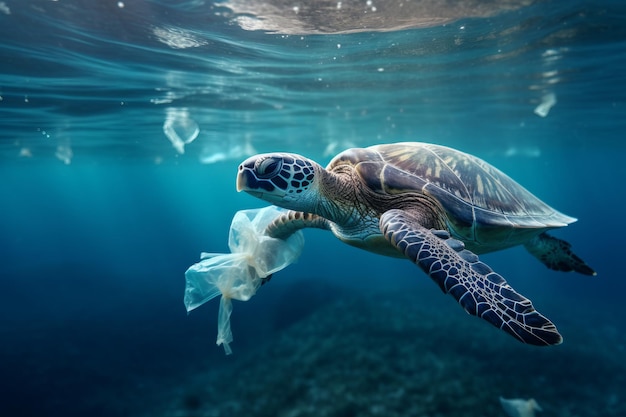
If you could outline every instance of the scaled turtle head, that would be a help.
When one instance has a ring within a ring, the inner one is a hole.
[[[239,166],[237,178],[237,191],[243,191],[276,205],[290,209],[311,212],[319,198],[319,186],[320,176],[324,174],[324,169],[316,163],[306,158],[296,154],[282,153],[270,153],[252,156],[246,160]]]

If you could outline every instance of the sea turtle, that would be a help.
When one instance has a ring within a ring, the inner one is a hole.
[[[523,342],[535,345],[556,345],[563,339],[552,322],[534,309],[531,301],[515,291],[501,276],[480,260],[477,255],[522,244],[533,255],[551,269],[595,275],[594,271],[570,250],[570,244],[547,234],[547,230],[565,226],[577,220],[550,207],[502,172],[479,158],[448,147],[425,143],[405,142],[349,149],[334,157],[326,168],[303,156],[287,153],[273,153],[251,156],[238,167],[237,189],[289,210],[282,214],[267,227],[266,233],[272,237],[285,238],[295,231],[307,227],[327,229],[345,243],[379,254],[408,258],[428,274],[444,292],[453,296],[468,313],[482,318]]]

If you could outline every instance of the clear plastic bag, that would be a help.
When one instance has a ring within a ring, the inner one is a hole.
[[[273,205],[262,209],[244,210],[236,213],[232,221],[229,236],[229,244],[230,254],[202,253],[200,262],[191,266],[185,273],[186,283],[184,302],[188,312],[221,294],[220,306],[218,316],[218,334],[216,343],[223,346],[227,354],[232,353],[229,344],[233,340],[230,325],[230,317],[232,313],[232,299],[247,301],[255,294],[263,279],[296,261],[302,250],[304,243],[302,232],[298,231],[285,240],[272,238],[264,234],[267,225],[285,211]]]

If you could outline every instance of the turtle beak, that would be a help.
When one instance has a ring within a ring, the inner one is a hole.
[[[236,186],[237,192],[245,191],[249,193],[251,189],[256,190],[257,179],[252,169],[248,168],[244,162],[239,166],[238,171],[236,182]]]
[[[236,186],[237,192],[240,192],[247,188],[246,172],[243,168],[243,166],[240,166],[236,181]]]

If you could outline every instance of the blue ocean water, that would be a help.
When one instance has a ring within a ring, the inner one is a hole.
[[[535,397],[548,415],[626,416],[626,350],[622,238],[626,233],[621,214],[625,200],[626,64],[626,5],[619,0],[471,2],[456,4],[440,1],[245,2],[172,1],[0,0],[0,341],[1,381],[0,416],[169,415],[276,415],[250,405],[257,399],[248,392],[235,412],[226,413],[233,401],[225,392],[223,403],[204,404],[197,387],[249,364],[274,364],[280,384],[266,388],[274,400],[293,379],[286,364],[310,363],[297,352],[285,353],[283,339],[337,302],[362,295],[383,301],[411,302],[440,312],[430,330],[417,335],[455,349],[453,354],[488,367],[494,358],[476,354],[497,344],[499,354],[532,366],[509,370],[510,385],[494,386],[476,374],[471,383],[484,388],[494,403],[475,402],[461,389],[452,396],[472,408],[463,415],[502,416],[497,396]],[[574,250],[599,272],[597,278],[546,270],[520,247],[481,257],[560,326],[566,342],[557,348],[521,350],[514,339],[465,314],[414,265],[348,248],[323,231],[305,231],[305,250],[298,263],[281,272],[248,303],[236,303],[233,317],[234,355],[227,357],[214,343],[218,303],[216,299],[187,316],[183,304],[184,272],[203,252],[226,252],[230,221],[236,211],[265,204],[234,189],[238,164],[251,154],[275,151],[299,152],[325,164],[342,149],[399,141],[425,141],[454,147],[480,157],[497,166],[549,204],[580,221],[553,234],[572,243]],[[401,400],[414,405],[453,394],[405,391]],[[278,407],[283,415],[323,415],[297,408],[291,396]],[[374,403],[365,409],[337,409],[333,415],[375,415],[384,412]],[[395,346],[414,346],[416,334],[395,338]],[[459,415],[457,411],[443,407],[421,415]],[[338,374],[333,381],[340,386],[355,376]],[[453,381],[460,370],[449,363],[450,377],[437,381]],[[422,359],[432,353],[415,349],[411,356]],[[368,327],[355,324],[353,329],[367,337]],[[284,354],[274,357],[265,351],[275,349]]]

